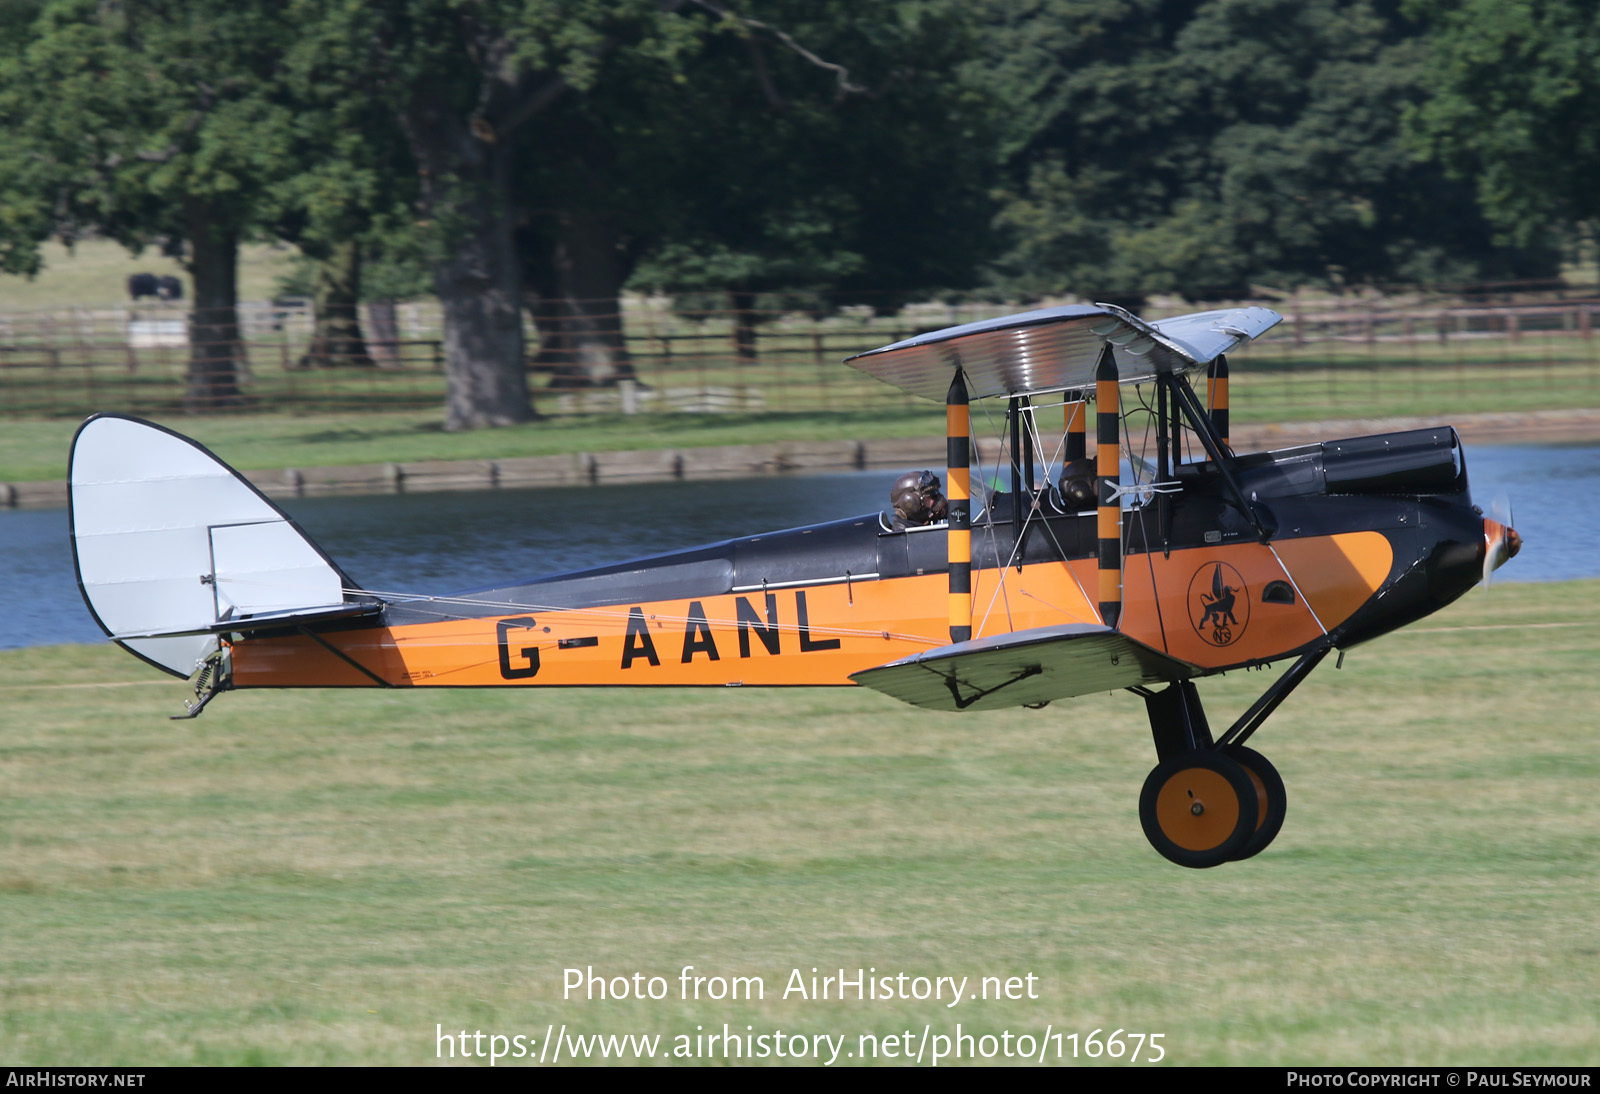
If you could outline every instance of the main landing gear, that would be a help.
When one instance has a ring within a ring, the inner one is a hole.
[[[1329,651],[1325,647],[1304,654],[1218,741],[1212,738],[1194,683],[1179,680],[1160,692],[1136,689],[1145,698],[1159,761],[1146,780],[1140,798],[1140,821],[1152,846],[1170,861],[1196,869],[1250,858],[1266,848],[1281,830],[1286,812],[1286,791],[1281,777],[1266,757],[1242,744]]]

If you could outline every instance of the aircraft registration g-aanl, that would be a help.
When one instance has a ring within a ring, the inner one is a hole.
[[[983,711],[1127,688],[1145,700],[1158,760],[1139,798],[1141,823],[1156,851],[1182,866],[1207,867],[1256,855],[1276,837],[1286,812],[1284,784],[1270,763],[1245,743],[1326,655],[1401,628],[1458,598],[1519,549],[1516,531],[1472,505],[1460,440],[1447,426],[1235,455],[1229,445],[1226,354],[1270,329],[1282,317],[1262,307],[1212,311],[1149,323],[1112,304],[1050,308],[936,331],[850,358],[847,363],[886,383],[947,406],[947,503],[926,514],[938,522],[909,526],[878,513],[446,596],[365,591],[261,493],[200,445],[152,423],[117,415],[92,416],[76,433],[70,469],[72,539],[80,589],[109,638],[144,661],[195,684],[189,718],[225,689],[291,687],[866,686],[930,711]],[[1294,661],[1220,737],[1209,728],[1195,679],[1286,659]],[[995,482],[1009,468],[1009,489],[973,493],[971,405],[1005,404]],[[1089,456],[1086,420],[1094,406],[1096,450]],[[1205,371],[1204,403],[1188,378]]]

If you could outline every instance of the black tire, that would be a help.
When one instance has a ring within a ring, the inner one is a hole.
[[[1146,836],[1156,851],[1174,863],[1191,868],[1210,868],[1240,856],[1257,829],[1258,810],[1256,786],[1240,763],[1219,751],[1195,750],[1169,757],[1158,764],[1146,779],[1140,798],[1140,817]]]
[[[1236,745],[1223,750],[1244,768],[1256,790],[1258,802],[1258,818],[1256,828],[1242,851],[1235,856],[1236,861],[1247,859],[1261,852],[1276,838],[1284,823],[1287,805],[1285,784],[1275,767],[1260,753],[1246,746]]]

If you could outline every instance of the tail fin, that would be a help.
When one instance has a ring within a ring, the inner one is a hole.
[[[218,634],[380,611],[381,603],[347,594],[353,583],[285,514],[243,478],[199,444],[150,422],[106,413],[89,418],[74,437],[69,476],[72,540],[79,587],[91,612],[107,635],[137,656],[179,677],[189,677],[218,647]]]

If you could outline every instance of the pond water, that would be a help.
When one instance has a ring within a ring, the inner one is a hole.
[[[356,581],[375,591],[448,592],[574,569],[739,536],[824,521],[882,509],[895,471],[735,480],[293,500],[281,504]],[[1520,555],[1495,575],[1497,581],[1543,581],[1600,576],[1600,446],[1566,447],[1471,447],[1466,454],[1474,499],[1487,510],[1497,494],[1512,499],[1516,526],[1526,545]],[[7,589],[0,603],[0,648],[103,640],[78,593],[71,562],[66,510],[0,511],[0,579]]]

